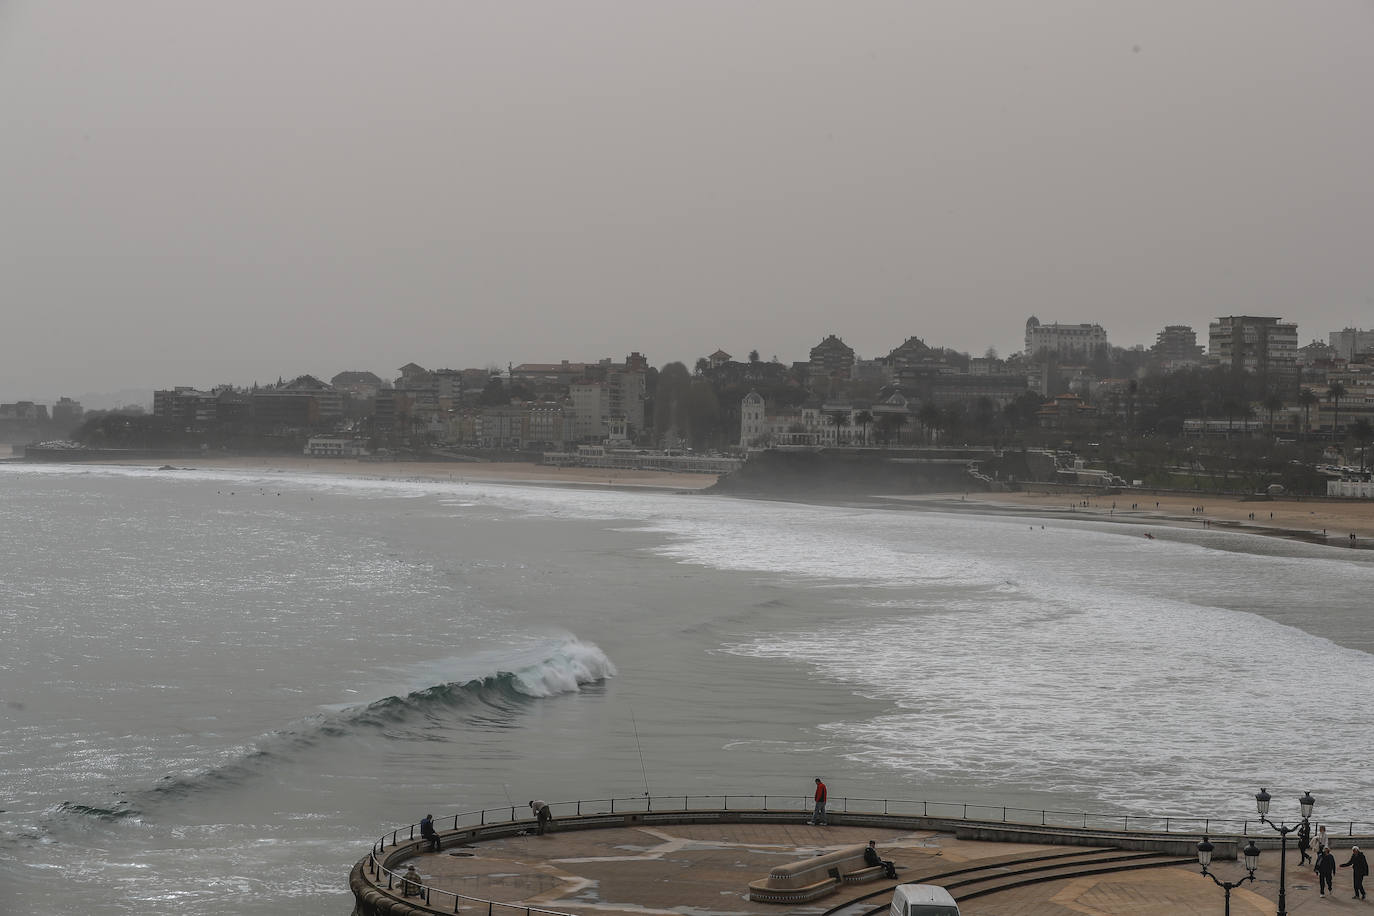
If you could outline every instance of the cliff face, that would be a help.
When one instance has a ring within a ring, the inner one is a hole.
[[[787,498],[818,494],[855,495],[872,494],[957,492],[986,489],[986,484],[971,473],[968,460],[892,458],[882,454],[839,451],[811,452],[770,450],[752,455],[739,470],[721,478],[709,491],[737,495],[754,495]]]

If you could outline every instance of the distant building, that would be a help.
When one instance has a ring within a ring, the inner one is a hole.
[[[1196,331],[1190,326],[1182,325],[1170,325],[1158,332],[1155,345],[1151,349],[1151,355],[1157,364],[1169,371],[1190,366],[1200,366],[1204,361],[1204,347],[1197,343]]]
[[[251,395],[254,423],[261,430],[298,429],[310,429],[333,425],[343,417],[343,399],[341,393],[328,384],[311,375],[302,375],[290,381],[254,390]]]
[[[30,401],[20,401],[13,403],[0,404],[0,420],[30,422],[46,422],[50,419],[47,406]]]
[[[1063,324],[1057,323],[1043,324],[1034,315],[1026,321],[1025,336],[1025,356],[1031,357],[1044,353],[1052,353],[1064,358],[1079,360],[1090,359],[1101,349],[1110,346],[1105,330],[1099,324]]]
[[[572,362],[564,360],[558,363],[523,363],[512,367],[510,371],[511,380],[524,382],[539,388],[549,387],[558,388],[566,388],[576,380],[586,377],[590,366],[596,365],[583,362]]]
[[[740,435],[739,444],[746,448],[766,444],[768,437],[768,428],[766,422],[766,408],[765,399],[756,391],[751,390],[741,401],[740,420]]]
[[[346,396],[362,400],[370,400],[376,397],[378,391],[389,385],[378,376],[370,371],[345,371],[337,374],[329,381],[333,388]]]
[[[1374,352],[1374,330],[1347,328],[1337,332],[1329,332],[1329,343],[1337,356],[1352,363],[1361,354]]]
[[[1209,360],[1215,366],[1258,373],[1268,376],[1276,387],[1296,389],[1299,377],[1297,358],[1298,336],[1296,323],[1286,323],[1275,317],[1224,316],[1209,324]]]
[[[68,397],[61,397],[52,407],[51,414],[53,422],[70,426],[74,426],[80,422],[84,412],[81,403]]]
[[[847,380],[852,378],[855,359],[855,351],[832,333],[810,350],[809,373],[812,378],[826,378]]]

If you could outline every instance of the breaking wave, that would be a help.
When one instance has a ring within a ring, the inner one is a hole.
[[[572,638],[561,643],[547,656],[511,670],[501,670],[459,681],[447,682],[310,717],[290,727],[264,735],[251,745],[230,750],[224,762],[188,774],[167,776],[150,788],[133,793],[123,793],[112,807],[64,801],[56,810],[61,813],[104,821],[136,819],[157,802],[178,799],[207,790],[236,787],[268,773],[277,764],[322,742],[371,734],[394,740],[433,740],[434,726],[457,727],[478,724],[490,725],[493,716],[507,720],[538,699],[576,693],[616,675],[616,667],[598,646]]]

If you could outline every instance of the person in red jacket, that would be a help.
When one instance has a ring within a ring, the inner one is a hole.
[[[827,825],[826,815],[827,787],[818,776],[815,778],[814,809],[812,817],[807,823],[818,825]]]

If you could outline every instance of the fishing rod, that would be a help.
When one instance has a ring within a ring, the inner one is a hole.
[[[632,707],[631,706],[630,711],[632,726],[638,752],[644,784],[644,796],[648,797],[651,795],[647,778],[647,769],[645,765],[644,757],[635,718]]]

